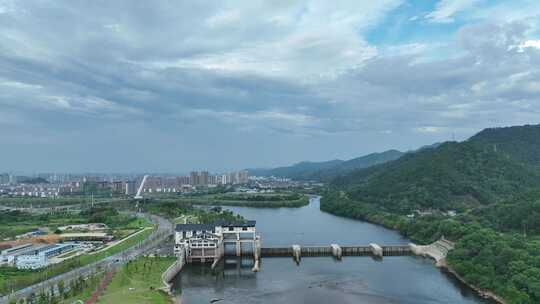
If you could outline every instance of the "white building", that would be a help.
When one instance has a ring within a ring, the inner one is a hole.
[[[45,267],[47,265],[48,259],[43,255],[22,255],[17,257],[16,263],[16,267],[19,269],[33,269],[33,270]]]
[[[33,246],[33,244],[29,243],[10,248],[4,250],[0,252],[0,263],[14,264],[15,258],[18,254],[21,254],[26,252],[30,250]]]
[[[175,253],[179,255],[183,254],[189,263],[194,261],[209,262],[218,260],[225,254],[225,247],[229,244],[233,244],[236,248],[236,255],[240,257],[243,243],[251,243],[255,251],[255,243],[260,240],[256,234],[255,221],[238,222],[232,223],[221,221],[212,224],[177,224],[175,231]]]

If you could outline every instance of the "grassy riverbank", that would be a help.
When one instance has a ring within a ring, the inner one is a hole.
[[[525,304],[540,303],[540,238],[536,235],[524,236],[511,230],[506,232],[496,231],[484,217],[475,216],[472,211],[453,217],[438,215],[419,217],[412,219],[406,216],[383,211],[376,205],[372,205],[349,199],[344,193],[335,192],[325,194],[321,201],[321,210],[338,215],[362,220],[382,225],[388,228],[395,229],[415,242],[426,244],[434,241],[443,235],[447,238],[456,242],[456,249],[450,252],[447,258],[448,266],[467,283],[477,287],[482,293],[486,294],[490,291],[511,304]]]
[[[116,272],[112,280],[98,300],[98,303],[105,304],[121,303],[130,304],[165,304],[172,303],[168,295],[159,289],[162,287],[161,276],[164,271],[175,261],[175,258],[141,258],[128,263]]]

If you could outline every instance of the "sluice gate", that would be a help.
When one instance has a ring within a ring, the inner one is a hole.
[[[412,255],[413,253],[409,245],[383,246],[379,246],[375,244],[371,244],[368,246],[339,246],[335,244],[329,246],[300,246],[300,257],[334,256],[338,258],[342,256],[375,256],[379,257],[386,256],[401,256]],[[261,247],[261,257],[289,257],[293,256],[295,252],[292,245],[291,247]]]

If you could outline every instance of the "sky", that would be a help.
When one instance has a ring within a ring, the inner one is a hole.
[[[271,167],[309,160],[347,159],[387,149],[409,150],[436,142],[466,139],[483,128],[540,123],[540,0],[404,0],[214,1],[154,1],[0,0],[0,171],[33,172],[184,172],[194,169],[205,169],[216,172],[252,167]]]

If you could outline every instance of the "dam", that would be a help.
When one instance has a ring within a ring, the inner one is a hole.
[[[235,245],[229,245],[221,261],[213,268],[211,262],[186,264],[171,282],[171,293],[181,295],[182,301],[189,304],[208,303],[212,299],[225,299],[222,303],[253,303],[260,304],[281,303],[288,304],[307,303],[320,304],[332,302],[336,303],[417,304],[435,304],[458,303],[472,304],[487,303],[467,288],[434,266],[434,259],[418,257],[431,252],[437,252],[437,248],[432,247],[418,248],[418,253],[383,254],[383,258],[378,258],[363,249],[373,243],[382,246],[408,246],[412,242],[396,232],[383,227],[360,221],[335,216],[320,211],[318,198],[313,198],[309,206],[298,208],[265,208],[231,207],[226,208],[248,219],[256,220],[256,231],[261,235],[261,247],[260,270],[253,273],[254,261],[250,246],[243,247],[241,257],[237,257]],[[300,246],[302,252],[300,264],[296,263],[290,251],[295,244]],[[329,251],[333,244],[339,245],[343,252],[342,259],[335,258]],[[310,254],[310,247],[324,247],[324,253]],[[358,247],[355,253],[346,254],[345,249]],[[279,252],[271,256],[266,251],[281,248]]]

